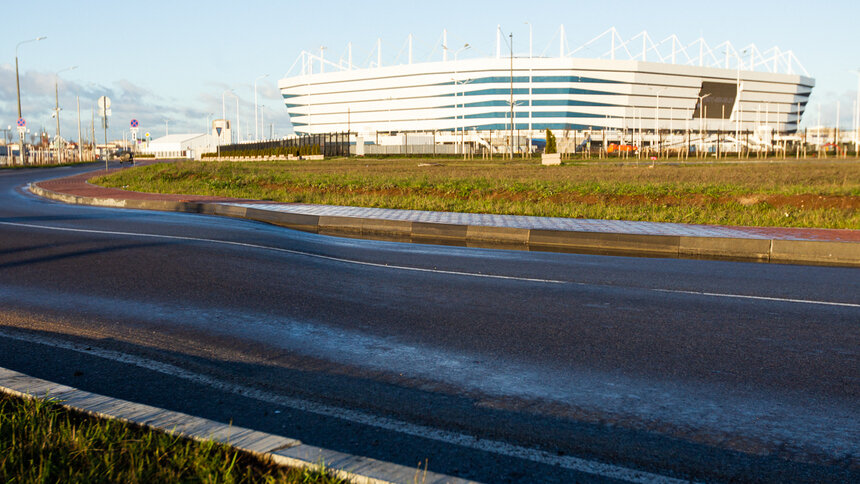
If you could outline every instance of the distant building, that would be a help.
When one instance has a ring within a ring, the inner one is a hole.
[[[488,139],[512,129],[519,135],[541,138],[544,130],[563,131],[600,130],[653,133],[657,127],[661,132],[754,133],[764,126],[776,133],[795,133],[815,83],[791,52],[774,48],[763,52],[752,46],[739,50],[727,42],[711,49],[702,39],[686,46],[672,35],[672,42],[652,40],[645,32],[630,40],[621,39],[613,28],[580,49],[566,50],[562,26],[559,56],[509,55],[497,34],[495,57],[456,60],[456,54],[469,46],[456,49],[448,47],[443,34],[442,61],[412,63],[411,50],[405,64],[381,66],[381,55],[370,67],[356,68],[351,59],[335,62],[305,51],[295,65],[301,65],[301,73],[283,78],[278,84],[295,131],[301,135],[350,131],[370,139],[381,133],[473,133]],[[593,58],[581,57],[587,52],[601,53]]]
[[[217,146],[217,138],[210,134],[201,133],[197,134],[174,134],[154,139],[148,142],[141,143],[140,148],[140,152],[148,154],[153,154],[158,158],[199,158],[202,153],[214,151]]]

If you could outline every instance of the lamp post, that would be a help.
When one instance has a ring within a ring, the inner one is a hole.
[[[232,89],[228,89],[222,92],[222,120],[226,121],[225,100],[225,95],[228,94],[235,95]],[[231,131],[231,144],[232,142],[232,129]],[[221,137],[219,135],[219,146],[220,144],[220,139]],[[238,114],[238,110],[237,108],[237,112]]]
[[[237,133],[236,138],[238,144],[241,140],[241,127],[239,117],[239,96],[234,93],[232,93],[233,95],[236,99],[236,107],[237,129]]]
[[[854,72],[858,75],[858,83],[857,98],[855,112],[855,134],[854,132],[855,140],[855,156],[860,155],[860,68]]]
[[[533,101],[533,70],[533,25],[529,22],[525,22],[529,27],[529,100],[528,102],[529,106],[528,113],[529,121],[528,148],[529,156],[531,156],[532,148],[532,140],[531,136],[533,135],[532,131],[533,127],[532,123]]]
[[[458,69],[457,62],[459,53],[470,48],[470,44],[466,43],[461,48],[454,52],[454,57],[455,67],[453,80],[456,86],[458,84],[463,84],[457,78],[458,73]],[[455,110],[456,108],[456,103],[457,91],[455,91]],[[443,46],[443,49],[448,50],[448,46]],[[455,124],[455,137],[456,135],[457,126]],[[461,150],[462,148],[462,135],[461,137]],[[463,117],[462,110],[461,112],[461,118]],[[464,93],[460,95],[464,97]],[[461,126],[461,134],[463,130]],[[455,118],[456,121],[456,115]]]
[[[668,88],[664,87],[659,89],[651,88],[656,94],[655,120],[655,130],[657,141],[658,158],[662,155],[660,148],[661,145],[660,140],[659,113],[660,103],[660,93],[666,90]]]
[[[60,73],[76,69],[78,66],[72,66],[56,72],[55,75],[55,106],[56,128],[56,136],[57,158],[57,163],[62,163],[62,156],[60,146],[61,142],[60,133],[60,111],[58,99],[58,81]]]
[[[11,157],[11,151],[9,147],[9,135],[11,131],[11,125],[9,125],[4,129],[0,129],[0,131],[4,132],[4,139],[6,150],[5,164],[9,164],[9,161]]]
[[[709,97],[711,94],[710,93],[700,96],[698,96],[699,100],[700,122],[700,137],[701,139],[700,148],[697,152],[697,158],[700,151],[701,151],[701,147],[704,143],[704,126],[703,115],[705,107],[703,102],[705,98]]]
[[[18,61],[18,48],[23,44],[43,40],[47,38],[46,36],[41,36],[39,37],[19,42],[16,46],[15,54],[16,76],[17,105],[18,111],[18,118],[22,117],[21,101],[19,76]],[[24,145],[25,141],[24,134],[20,133],[20,142],[19,153],[21,157],[22,165],[26,164],[26,159]]]
[[[258,104],[257,97],[257,81],[261,79],[265,78],[269,76],[269,74],[266,74],[259,76],[255,79],[254,84],[254,98],[255,112],[254,110],[255,116],[255,141],[259,141],[258,125],[257,102]]]
[[[510,42],[510,97],[511,115],[510,138],[510,159],[513,160],[514,154],[513,155],[514,139],[513,140],[514,132],[514,112],[513,89],[513,46],[512,33],[509,34]]]
[[[84,161],[83,160],[82,135],[81,120],[80,107],[80,103],[79,96],[76,96],[77,111],[78,123],[78,162]]]
[[[266,137],[265,136],[265,127],[264,118],[265,110],[265,106],[264,104],[260,106],[260,126],[262,129],[263,133],[263,140],[265,141]]]
[[[740,156],[740,130],[741,122],[740,118],[741,114],[741,102],[742,86],[740,78],[740,72],[742,65],[742,59],[741,55],[747,52],[748,49],[745,49],[739,53],[735,52],[737,60],[736,97],[737,95],[735,110],[736,134],[736,145],[739,158]]]

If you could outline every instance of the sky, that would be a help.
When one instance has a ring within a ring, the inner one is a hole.
[[[441,30],[448,29],[448,46],[472,45],[459,58],[494,56],[496,25],[514,36],[514,55],[528,55],[529,24],[533,29],[533,53],[557,56],[559,25],[564,23],[568,46],[572,50],[614,26],[625,39],[645,30],[657,41],[675,34],[687,45],[701,36],[713,47],[727,40],[738,48],[754,42],[762,51],[775,45],[793,52],[817,83],[801,126],[816,125],[820,114],[821,124],[836,125],[838,102],[840,127],[851,130],[860,64],[860,2],[850,0],[786,1],[759,0],[706,2],[676,1],[447,1],[364,1],[164,0],[131,1],[45,0],[38,3],[3,0],[0,16],[0,130],[16,123],[15,59],[17,46],[23,115],[32,132],[44,127],[54,136],[55,84],[59,92],[61,134],[68,139],[77,139],[76,99],[80,99],[83,130],[88,133],[98,97],[111,98],[110,139],[127,137],[130,119],[139,119],[141,135],[149,131],[153,138],[171,134],[205,132],[211,120],[222,116],[222,101],[228,118],[235,124],[237,97],[242,136],[254,138],[254,83],[257,79],[258,114],[262,116],[267,135],[272,129],[278,138],[293,132],[277,85],[305,49],[317,53],[325,46],[325,59],[345,58],[348,41],[353,43],[353,63],[364,68],[374,59],[377,37],[382,39],[383,65],[407,62],[405,48],[409,33],[413,35],[414,61],[441,60]],[[48,37],[38,42],[17,43],[40,36]]]

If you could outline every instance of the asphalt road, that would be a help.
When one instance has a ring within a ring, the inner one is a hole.
[[[430,470],[487,482],[651,481],[659,476],[708,481],[860,481],[860,269],[600,256],[475,249],[343,239],[292,231],[255,222],[207,216],[71,206],[36,198],[20,189],[28,182],[81,172],[78,168],[0,170],[0,366],[87,390],[296,438],[313,445],[416,467],[427,460]]]

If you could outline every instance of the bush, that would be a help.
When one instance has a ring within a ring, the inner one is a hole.
[[[556,139],[552,132],[548,129],[546,129],[546,144],[545,153],[549,154],[553,154],[557,152],[557,146]]]

